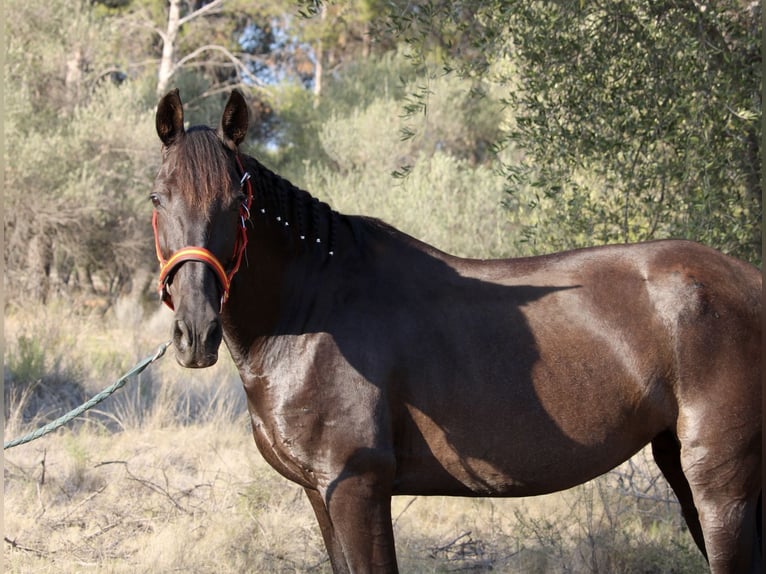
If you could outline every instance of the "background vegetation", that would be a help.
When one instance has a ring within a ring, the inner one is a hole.
[[[247,146],[272,167],[342,209],[373,212],[448,251],[484,256],[536,253],[578,246],[675,236],[698,240],[760,265],[761,3],[742,0],[584,3],[560,2],[379,2],[359,0],[329,4],[219,0],[97,0],[82,2],[11,0],[5,76],[7,164],[4,220],[6,279],[10,303],[21,293],[43,301],[49,295],[97,294],[109,303],[132,288],[143,290],[154,264],[147,238],[150,207],[144,199],[159,161],[152,114],[158,97],[171,87],[180,87],[191,123],[216,123],[228,91],[235,86],[248,93],[253,119]]]
[[[516,256],[580,246],[674,236],[696,239],[761,266],[761,7],[743,0],[634,2],[408,1],[353,0],[335,3],[227,0],[10,0],[6,3],[4,256],[5,270],[4,418],[6,439],[65,411],[104,386],[166,338],[169,318],[153,291],[156,266],[151,240],[149,190],[160,161],[153,117],[158,95],[179,86],[190,122],[214,124],[232,87],[246,92],[253,119],[245,148],[275,170],[342,211],[375,215],[447,251],[473,257]],[[78,571],[329,571],[316,526],[299,491],[266,468],[249,438],[242,392],[230,361],[194,375],[168,363],[159,364],[72,428],[5,454],[5,569],[15,572]],[[515,572],[696,572],[702,566],[666,484],[641,456],[601,480],[567,493],[525,501],[396,500],[397,537],[404,571],[489,570]]]

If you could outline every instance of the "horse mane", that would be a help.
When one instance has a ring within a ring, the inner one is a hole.
[[[348,224],[357,243],[361,244],[366,234],[381,231],[391,235],[401,233],[381,220],[366,216],[341,214],[322,201],[269,169],[252,156],[241,154],[241,158],[251,176],[250,182],[253,188],[253,205],[251,219],[264,218],[271,224],[280,226],[290,231],[307,244],[322,244],[327,252],[333,252],[336,247],[337,227],[341,221]],[[188,129],[175,150],[176,160],[173,175],[177,188],[184,195],[184,201],[202,211],[219,197],[221,189],[229,189],[233,187],[231,167],[231,152],[223,145],[214,129],[206,126],[196,126]]]
[[[423,245],[428,250],[434,252],[439,250],[406,235],[395,227],[380,219],[364,215],[349,215],[338,212],[325,202],[320,200],[269,169],[251,156],[247,156],[247,169],[251,171],[254,193],[254,206],[273,223],[297,230],[297,236],[307,244],[324,244],[326,252],[333,253],[336,248],[337,229],[340,224],[347,225],[357,246],[363,246],[367,238],[383,235],[406,241],[413,241]],[[251,216],[259,216],[258,211]]]

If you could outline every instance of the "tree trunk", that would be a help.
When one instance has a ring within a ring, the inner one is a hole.
[[[51,239],[48,233],[42,232],[34,235],[29,243],[29,249],[27,255],[27,271],[26,275],[27,289],[28,293],[33,300],[44,304],[47,299],[49,291],[49,283],[51,267],[53,259],[53,252]]]
[[[316,43],[315,54],[316,61],[314,73],[314,80],[313,91],[315,99],[314,100],[314,107],[316,108],[319,104],[319,100],[321,95],[322,87],[323,66],[324,56],[322,32],[324,31],[324,23],[326,22],[327,14],[327,8],[324,2],[321,7],[320,16],[320,20],[322,24],[320,28],[320,33]]]
[[[163,96],[167,91],[174,71],[175,51],[176,42],[181,20],[181,10],[180,8],[181,0],[169,0],[169,10],[166,31],[161,35],[163,43],[163,47],[158,74],[157,94],[158,98]]]

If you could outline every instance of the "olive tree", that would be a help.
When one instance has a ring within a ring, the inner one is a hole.
[[[449,69],[468,76],[489,77],[507,88],[507,102],[516,117],[505,132],[502,143],[514,149],[513,161],[504,165],[509,191],[507,206],[527,216],[524,238],[538,250],[673,236],[696,239],[758,264],[761,260],[760,226],[762,214],[760,157],[761,127],[761,8],[758,2],[719,0],[703,3],[691,0],[589,2],[497,0],[485,1],[391,3],[390,28],[409,45],[415,62],[437,57]]]

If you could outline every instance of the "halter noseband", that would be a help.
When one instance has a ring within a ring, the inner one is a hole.
[[[240,266],[248,240],[246,226],[246,222],[249,218],[253,194],[250,174],[245,171],[238,154],[235,158],[242,176],[240,182],[240,186],[246,186],[247,194],[240,207],[240,226],[234,248],[234,263],[228,274],[222,264],[211,251],[203,247],[193,246],[184,247],[175,252],[165,261],[161,251],[157,223],[157,210],[153,211],[152,224],[154,233],[156,254],[160,264],[160,271],[158,289],[162,301],[173,311],[174,307],[168,287],[177,268],[187,261],[196,261],[204,263],[212,269],[222,287],[221,309],[228,298],[231,282]]]

